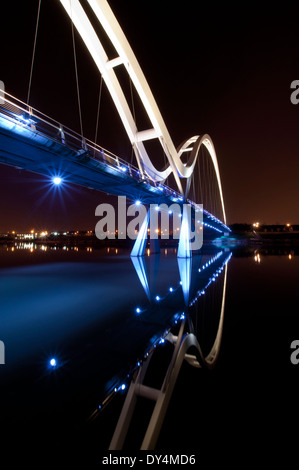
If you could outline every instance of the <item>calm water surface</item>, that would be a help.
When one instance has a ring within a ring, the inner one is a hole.
[[[114,389],[130,383],[132,374],[153,347],[164,348],[161,339],[183,316],[188,314],[205,355],[209,352],[217,332],[224,286],[224,270],[220,270],[231,251],[218,249],[193,257],[191,265],[179,264],[173,250],[162,250],[161,255],[147,257],[142,261],[133,263],[127,253],[114,248],[102,250],[39,246],[21,245],[12,247],[1,246],[0,293],[1,297],[0,338],[5,344],[5,365],[1,365],[1,415],[7,439],[22,450],[25,461],[34,462],[36,455],[29,442],[34,442],[46,451],[54,438],[55,448],[63,450],[66,461],[78,460],[98,464],[99,454],[108,447],[125,394],[122,390],[114,395]],[[266,462],[274,458],[291,456],[295,435],[291,425],[297,418],[296,408],[299,369],[290,362],[290,343],[299,338],[298,299],[299,258],[294,250],[235,250],[227,266],[227,279],[224,324],[220,354],[215,369],[209,370],[183,367],[162,429],[157,448],[163,450],[196,450],[203,462],[217,457],[216,448],[228,463],[238,462],[240,456]],[[108,406],[91,424],[87,418],[102,404],[106,397],[116,395]],[[49,363],[54,357],[58,364],[53,369]],[[153,373],[159,374],[159,360]],[[281,443],[286,436],[288,447]]]

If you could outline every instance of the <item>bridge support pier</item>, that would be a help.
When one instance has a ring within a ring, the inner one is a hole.
[[[181,224],[179,241],[177,257],[180,258],[190,258],[192,255],[192,251],[190,245],[191,226],[190,225],[191,221],[188,213],[188,209],[186,204],[184,204],[183,209],[182,221]]]
[[[148,211],[144,220],[141,226],[130,255],[131,257],[140,256],[144,256],[148,234],[148,229],[150,218],[150,211]]]
[[[131,252],[131,257],[142,256],[144,256],[145,252],[148,235],[148,231],[150,219],[150,209],[147,213],[145,218],[142,224],[135,242],[133,248]],[[159,240],[157,239],[150,239],[150,252],[151,254],[155,254],[160,253],[160,249]]]

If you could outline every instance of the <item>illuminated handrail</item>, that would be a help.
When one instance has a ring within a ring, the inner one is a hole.
[[[83,136],[36,109],[28,105],[17,98],[6,92],[4,92],[4,103],[0,107],[1,112],[13,119],[18,121],[18,124],[23,124],[37,131],[40,131],[48,137],[57,142],[65,144],[76,150],[92,150],[93,152],[92,157],[101,157],[103,154],[113,160],[117,166],[123,165],[130,166],[133,170],[138,171],[137,167],[128,164],[125,160],[86,138]]]
[[[30,128],[35,132],[44,135],[53,141],[66,146],[83,155],[86,154],[90,158],[112,167],[121,172],[128,172],[129,175],[138,181],[144,181],[153,186],[157,191],[161,190],[165,196],[171,197],[174,202],[183,203],[184,199],[180,193],[161,182],[157,183],[154,178],[150,176],[144,171],[142,176],[137,167],[111,152],[88,139],[52,118],[36,109],[28,105],[7,92],[3,92],[2,98],[4,103],[0,105],[0,112],[19,125]],[[203,208],[204,215],[224,227],[229,231],[231,230],[218,219]],[[192,205],[196,210],[197,204],[188,199],[187,202]],[[209,227],[215,229],[215,227],[205,224]]]
[[[52,118],[36,109],[28,105],[12,95],[4,91],[3,95],[4,103],[0,107],[1,112],[11,118],[9,119],[17,120],[18,124],[22,124],[29,127],[38,132],[41,132],[48,137],[53,140],[66,145],[71,148],[77,151],[84,150],[89,152],[89,157],[99,160],[107,164],[113,164],[122,171],[128,171],[130,175],[139,180],[144,179],[158,188],[163,188],[168,194],[172,194],[179,198],[182,196],[180,194],[164,184],[157,185],[154,179],[145,173],[142,178],[137,167],[95,143]]]

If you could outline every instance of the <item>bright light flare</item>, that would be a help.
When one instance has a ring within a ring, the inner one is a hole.
[[[58,186],[59,185],[62,183],[62,178],[57,176],[52,179],[52,180],[54,184]]]
[[[57,362],[55,358],[51,358],[49,362],[50,366],[54,368],[55,366],[56,368]]]

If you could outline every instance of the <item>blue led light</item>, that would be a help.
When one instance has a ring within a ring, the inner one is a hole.
[[[126,384],[122,384],[119,386],[114,388],[114,392],[122,391],[126,389]]]
[[[52,181],[55,185],[60,185],[62,182],[62,178],[57,176],[53,178]]]
[[[55,358],[51,358],[49,362],[50,366],[52,367],[56,367],[57,363],[57,362]]]
[[[139,206],[141,203],[140,199],[139,201],[138,199],[136,202],[135,200],[135,205]]]
[[[135,311],[136,311],[137,314],[141,313],[141,310],[138,306]]]
[[[173,292],[173,288],[171,286],[169,289],[170,292]]]
[[[160,297],[158,295],[155,297],[156,301],[160,301]]]

